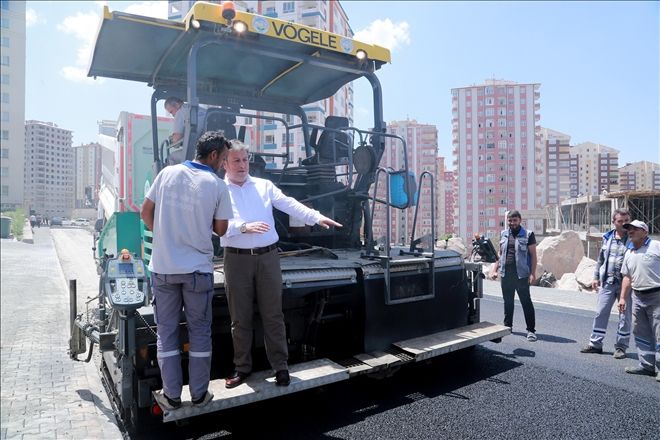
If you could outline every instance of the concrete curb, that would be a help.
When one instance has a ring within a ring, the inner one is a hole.
[[[25,222],[23,229],[23,235],[22,242],[32,244],[34,244],[33,232],[30,224],[28,219],[26,219]]]

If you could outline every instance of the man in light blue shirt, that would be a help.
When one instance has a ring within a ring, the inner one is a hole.
[[[160,172],[146,194],[141,213],[144,224],[153,232],[152,257],[148,266],[152,274],[154,316],[157,324],[157,356],[163,383],[163,391],[158,400],[164,409],[171,410],[181,407],[182,375],[179,332],[181,310],[185,313],[190,345],[189,352],[189,387],[193,405],[204,405],[214,398],[208,389],[211,363],[211,337],[213,282],[213,256],[212,233],[222,236],[227,230],[228,221],[232,216],[231,204],[226,184],[215,175],[227,153],[229,144],[220,132],[208,132],[201,136],[196,146],[196,160],[166,167]]]

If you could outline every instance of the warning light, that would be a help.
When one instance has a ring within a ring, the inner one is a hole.
[[[228,21],[230,21],[234,19],[236,15],[235,6],[233,2],[231,1],[227,1],[222,4],[222,17]]]

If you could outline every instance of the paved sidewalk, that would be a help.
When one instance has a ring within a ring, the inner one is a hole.
[[[531,286],[530,293],[534,304],[546,304],[582,310],[591,311],[595,313],[597,304],[597,294],[579,291],[564,290],[552,288],[547,288]],[[484,295],[502,298],[501,287],[500,280],[497,281],[485,279],[483,283],[484,289]],[[615,303],[611,313],[618,315],[617,303]]]
[[[68,309],[68,283],[65,279],[47,226],[34,229],[34,244],[2,240],[1,251],[1,338],[0,342],[1,372],[1,439],[122,439],[122,434],[118,427],[95,364],[71,361],[67,356],[68,340],[70,335]]]

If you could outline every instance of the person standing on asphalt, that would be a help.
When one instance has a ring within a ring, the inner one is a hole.
[[[624,224],[630,223],[630,216],[628,210],[620,208],[615,210],[612,215],[612,222],[615,228],[604,234],[597,262],[592,285],[593,289],[598,289],[598,299],[596,315],[594,319],[592,331],[588,345],[581,349],[581,353],[602,353],[603,342],[606,332],[610,314],[615,301],[619,299],[621,288],[621,270],[628,237]],[[620,313],[614,353],[614,359],[624,359],[629,345],[631,320],[631,298],[628,296],[625,313]]]
[[[220,240],[224,250],[225,285],[231,318],[231,330],[233,343],[235,371],[226,379],[226,388],[233,388],[245,381],[252,371],[253,305],[255,298],[263,324],[265,344],[268,360],[275,373],[275,378],[277,386],[288,386],[290,382],[288,367],[288,350],[282,303],[282,279],[279,255],[276,244],[279,238],[274,226],[273,207],[311,225],[318,224],[326,229],[342,225],[305,206],[293,198],[285,196],[271,181],[249,176],[248,146],[234,139],[223,167],[226,171],[225,181],[229,189],[233,211],[227,232]]]
[[[185,313],[190,345],[189,352],[189,387],[193,405],[203,405],[213,400],[213,395],[208,389],[210,376],[212,343],[211,337],[213,284],[213,256],[212,231],[221,236],[227,231],[228,220],[232,217],[231,204],[226,184],[215,175],[226,155],[229,144],[220,132],[207,132],[201,136],[196,145],[196,159],[164,168],[157,176],[145,197],[141,212],[141,216],[147,228],[153,231],[153,250],[149,268],[152,274],[154,316],[157,324],[157,356],[163,383],[163,389],[159,401],[165,409],[171,410],[181,407],[182,375],[179,330],[181,310]]]
[[[536,241],[534,233],[522,227],[520,211],[514,210],[507,212],[507,222],[509,228],[502,231],[500,241],[500,258],[492,266],[490,273],[490,279],[496,279],[499,272],[504,303],[504,325],[512,328],[513,324],[515,291],[517,292],[524,312],[527,330],[527,340],[534,343],[537,339],[535,325],[535,312],[530,293],[530,285],[536,281],[535,270],[537,264]]]
[[[628,232],[630,240],[622,265],[621,272],[623,276],[620,299],[618,304],[620,313],[624,313],[628,305],[627,301],[631,289],[633,293],[632,298],[633,333],[638,351],[639,366],[633,367],[625,367],[626,373],[640,375],[656,375],[657,354],[660,344],[660,242],[649,238],[647,224],[637,219],[624,225]],[[660,382],[660,372],[656,378]]]

